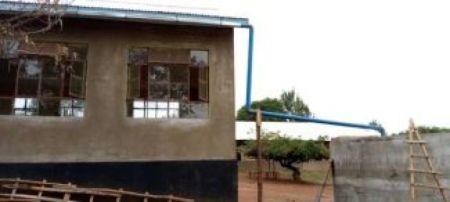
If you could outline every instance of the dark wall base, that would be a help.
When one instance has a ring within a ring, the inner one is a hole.
[[[45,179],[48,181],[60,182],[65,183],[69,182],[77,184],[81,186],[92,187],[125,188],[123,189],[142,192],[147,191],[154,194],[172,194],[183,197],[192,198],[198,201],[221,201],[232,202],[237,201],[237,163],[233,160],[226,160],[222,161],[177,161],[155,162],[110,162],[88,163],[0,163],[0,178],[16,178],[40,180]]]

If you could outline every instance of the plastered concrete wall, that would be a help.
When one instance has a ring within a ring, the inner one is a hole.
[[[148,161],[171,160],[212,160],[235,159],[234,124],[234,71],[233,48],[233,28],[217,28],[165,25],[79,19],[66,19],[62,31],[56,30],[39,37],[38,40],[84,43],[88,44],[85,118],[0,116],[0,162],[51,162]],[[168,120],[134,119],[126,117],[127,73],[127,49],[134,46],[203,49],[209,50],[210,64],[210,98],[208,119],[176,119]]]
[[[384,138],[376,137],[354,138],[345,138],[345,137],[333,139],[331,143],[331,156],[334,162],[334,194],[336,202],[396,202],[409,201],[410,197],[409,186],[409,174],[407,170],[409,167],[409,148],[405,141],[405,136]],[[441,183],[448,187],[450,186],[450,134],[425,134],[424,137],[428,144],[428,150],[433,158],[432,160],[437,169],[442,172]],[[430,189],[417,189],[418,201],[442,201],[437,192]],[[434,183],[430,177],[426,178],[418,177],[418,182],[429,184]],[[426,168],[425,160],[416,160],[416,168]],[[446,195],[450,197],[448,190]],[[416,154],[420,154],[417,149]]]

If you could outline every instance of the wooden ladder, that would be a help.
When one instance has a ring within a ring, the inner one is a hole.
[[[442,186],[439,180],[439,176],[441,173],[437,171],[433,165],[428,152],[426,145],[426,143],[417,129],[412,119],[411,118],[408,134],[408,138],[407,143],[409,146],[409,159],[410,187],[410,196],[412,202],[416,202],[416,188],[425,188],[438,190],[444,202],[449,202],[445,194],[445,189],[449,189]],[[434,185],[427,184],[423,183],[416,183],[416,174],[431,175],[435,183]],[[415,159],[421,159],[426,160],[426,162],[428,169],[415,169]],[[415,154],[414,148],[419,146],[421,154]]]

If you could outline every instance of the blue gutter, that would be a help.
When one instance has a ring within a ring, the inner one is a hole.
[[[343,122],[330,120],[320,119],[315,118],[307,116],[274,112],[265,111],[261,111],[262,116],[270,117],[293,120],[303,122],[308,122],[322,124],[337,126],[354,128],[363,129],[374,130],[380,133],[381,137],[386,135],[385,129],[382,126],[378,125],[363,124]],[[253,63],[253,59],[254,37],[254,30],[253,26],[249,25],[242,25],[241,28],[245,28],[249,30],[248,48],[247,73],[246,96],[246,105],[245,103],[246,108],[249,113],[256,113],[255,109],[251,109],[251,100],[252,102],[251,95],[252,85]]]

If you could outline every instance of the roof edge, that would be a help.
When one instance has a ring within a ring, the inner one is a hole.
[[[166,24],[174,24],[193,25],[204,26],[227,27],[241,27],[250,26],[248,18],[241,18],[221,16],[195,14],[176,12],[131,10],[100,7],[89,7],[70,5],[62,5],[64,14],[64,16],[73,17],[100,19],[121,20],[139,22],[150,22]],[[10,13],[25,12],[33,10],[36,4],[13,1],[0,1],[0,13]]]

